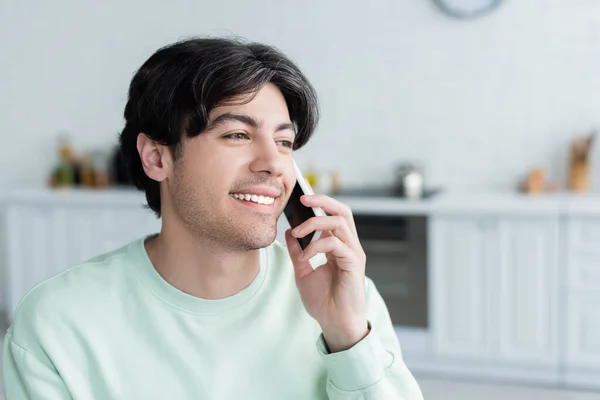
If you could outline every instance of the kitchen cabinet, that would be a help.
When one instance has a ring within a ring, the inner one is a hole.
[[[430,326],[432,331],[433,345],[435,354],[440,356],[457,357],[469,360],[481,360],[490,359],[492,352],[488,320],[490,311],[490,290],[491,286],[489,269],[486,257],[490,256],[488,251],[489,237],[486,233],[486,220],[476,217],[438,217],[430,220],[430,262],[429,266],[430,286]]]
[[[569,217],[567,221],[566,234],[567,278],[563,290],[566,301],[565,308],[566,313],[565,328],[565,385],[570,386],[592,388],[600,388],[600,218],[576,217]]]
[[[492,319],[492,330],[498,334],[497,355],[500,360],[533,367],[557,367],[559,359],[558,327],[559,309],[559,218],[546,218],[526,217],[512,218],[500,217],[494,227],[495,245],[494,263],[490,260],[494,276],[492,281],[497,282],[495,304],[491,312],[498,316]]]
[[[478,361],[501,367],[513,365],[520,368],[539,367],[547,368],[549,374],[556,374],[559,359],[558,344],[558,264],[559,218],[552,216],[527,217],[504,215],[482,215],[455,214],[432,216],[430,227],[431,325],[435,357],[459,359],[463,362]]]
[[[573,385],[600,388],[600,293],[596,290],[587,292],[579,291],[570,293],[567,301],[566,338],[566,372],[565,383],[569,386]]]
[[[70,205],[39,203],[35,204],[10,204],[3,209],[4,237],[3,261],[6,267],[7,293],[5,299],[8,316],[12,316],[19,302],[26,293],[37,284],[73,266],[100,254],[113,250],[137,238],[160,230],[160,220],[139,205],[101,206],[92,204]]]
[[[593,218],[581,217],[570,217],[566,219],[566,244],[568,288],[571,290],[590,289],[600,290],[600,217]]]

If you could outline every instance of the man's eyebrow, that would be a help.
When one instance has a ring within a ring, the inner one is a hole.
[[[294,124],[290,122],[286,122],[288,123],[283,123],[278,125],[276,129],[276,133],[277,132],[285,130],[291,130],[295,133],[294,134],[296,133],[296,128]]]
[[[243,114],[224,113],[220,115],[210,122],[207,128],[207,130],[213,129],[220,125],[224,124],[224,123],[233,121],[242,123],[256,129],[260,127],[260,124],[253,118],[247,115]]]
[[[255,129],[261,128],[262,124],[252,117],[248,115],[244,114],[225,113],[220,115],[208,124],[206,130],[209,131],[219,126],[228,122],[240,122]],[[290,122],[286,122],[278,125],[275,131],[290,130],[295,131],[295,125]]]

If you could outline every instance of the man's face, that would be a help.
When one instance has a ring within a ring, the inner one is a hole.
[[[180,157],[174,164],[167,190],[173,210],[194,234],[203,239],[207,239],[218,245],[238,251],[252,250],[267,246],[275,240],[278,220],[296,181],[292,158],[292,147],[295,137],[295,133],[284,98],[276,86],[267,83],[251,101],[245,104],[222,106],[211,111],[207,129],[195,138],[184,138]]]

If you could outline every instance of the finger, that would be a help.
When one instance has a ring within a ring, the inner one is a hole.
[[[300,279],[314,271],[309,261],[310,257],[304,260],[301,259],[304,253],[297,240],[291,233],[291,230],[288,229],[285,233],[285,238],[289,254],[291,258],[295,273],[296,279]]]
[[[316,194],[312,195],[303,195],[301,198],[301,202],[305,205],[311,207],[316,207],[321,208],[325,211],[335,216],[340,216],[346,219],[347,223],[354,235],[358,236],[352,212],[348,206],[324,194]]]
[[[320,231],[324,232],[329,231],[343,242],[353,248],[355,248],[359,245],[358,238],[354,235],[345,218],[340,216],[322,216],[318,217],[312,217],[292,230],[292,234],[294,237],[301,238],[315,231]]]
[[[340,268],[350,270],[352,265],[356,265],[356,255],[348,246],[343,243],[335,236],[328,236],[328,237],[320,239],[312,243],[305,249],[301,259],[307,260],[320,253],[328,254],[329,253],[335,257],[337,261],[336,263]]]

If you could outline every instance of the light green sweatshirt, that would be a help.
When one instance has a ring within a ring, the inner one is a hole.
[[[181,292],[163,280],[153,267],[145,250],[143,237],[121,248],[69,269],[32,289],[21,302],[6,336],[3,362],[6,400],[113,399],[133,400],[166,399],[180,400],[193,399],[225,400],[358,399],[404,400],[423,399],[418,385],[402,360],[400,348],[384,303],[372,282],[367,278],[368,315],[372,328],[368,336],[349,350],[328,355],[319,325],[305,311],[295,285],[293,268],[287,250],[277,242],[261,251],[260,271],[250,286],[234,296],[219,300],[200,299]]]

